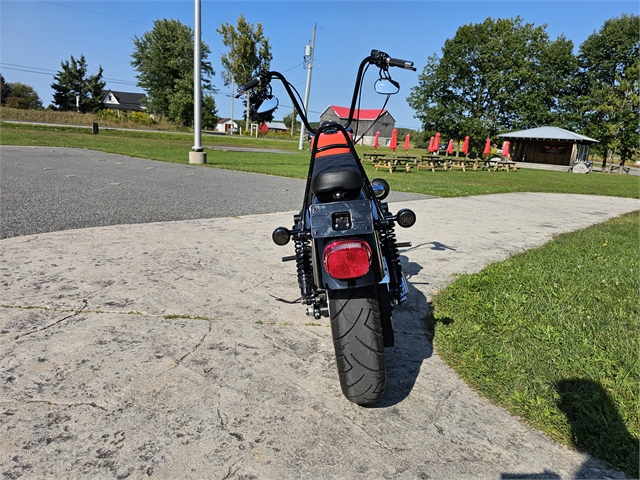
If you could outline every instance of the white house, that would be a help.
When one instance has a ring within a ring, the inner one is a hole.
[[[228,133],[233,127],[233,133],[238,133],[238,127],[237,123],[233,121],[229,118],[221,118],[217,123],[215,131],[223,133]]]
[[[147,107],[143,106],[143,101],[145,98],[145,93],[140,93],[124,92],[109,90],[102,90],[102,102],[105,107],[115,111],[145,111]]]

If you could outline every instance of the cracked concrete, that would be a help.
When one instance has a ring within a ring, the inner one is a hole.
[[[414,242],[401,255],[411,288],[410,300],[395,312],[396,347],[387,350],[388,390],[380,403],[368,409],[346,402],[339,387],[328,320],[308,321],[303,307],[275,301],[270,295],[287,299],[299,297],[294,264],[279,262],[292,249],[273,246],[269,235],[277,225],[291,225],[291,213],[92,228],[0,240],[0,473],[9,478],[343,478],[524,478],[625,478],[588,456],[557,444],[472,392],[435,354],[422,324],[432,292],[448,284],[456,273],[477,271],[485,265],[546,242],[556,234],[581,228],[640,207],[638,200],[571,195],[511,194],[455,199],[434,199],[401,203],[417,212],[418,222],[413,229],[397,231],[399,240]]]

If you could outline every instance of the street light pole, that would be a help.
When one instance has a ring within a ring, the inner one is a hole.
[[[313,63],[315,48],[315,44],[316,28],[317,24],[314,24],[314,27],[312,37],[311,50],[309,55],[310,59],[308,63],[308,70],[306,87],[305,94],[304,107],[306,113],[308,109],[308,105],[310,89],[312,72]],[[299,143],[299,150],[303,150],[304,145],[305,127],[304,123],[302,121]]]
[[[206,163],[206,155],[201,144],[201,112],[202,106],[201,83],[201,23],[200,0],[194,0],[194,145],[189,153],[189,164],[202,164]]]

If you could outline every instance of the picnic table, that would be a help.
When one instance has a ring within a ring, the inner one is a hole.
[[[417,157],[415,156],[399,156],[392,158],[383,157],[376,159],[377,163],[374,163],[375,168],[376,172],[380,168],[388,169],[391,174],[395,169],[399,167],[403,167],[408,173],[413,166],[418,166]]]
[[[495,171],[501,170],[508,171],[512,170],[513,171],[517,171],[518,168],[516,162],[507,160],[500,160],[496,161],[489,161],[489,169],[492,165]]]
[[[465,172],[467,167],[471,167],[476,172],[478,165],[483,161],[479,159],[475,159],[459,158],[453,157],[449,159],[447,165],[446,163],[445,169],[451,170],[454,168],[460,168]]]
[[[446,170],[447,159],[436,155],[422,155],[416,166],[416,170],[420,170],[422,168],[429,167],[434,173],[436,168],[442,168]]]
[[[363,153],[361,161],[369,160],[373,165],[380,158],[385,157],[386,154],[382,153]]]

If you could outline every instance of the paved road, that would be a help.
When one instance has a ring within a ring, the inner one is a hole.
[[[140,159],[78,149],[37,147],[31,148],[0,146],[0,179],[1,211],[0,238],[96,226],[145,223],[178,220],[222,217],[295,210],[300,208],[304,192],[303,180],[216,169],[201,166],[177,164]],[[394,192],[395,200],[426,198],[428,196]]]
[[[275,302],[269,294],[291,299],[298,296],[294,267],[278,258],[291,252],[265,241],[275,226],[290,223],[291,213],[272,213],[77,229],[2,239],[0,248],[0,470],[7,478],[278,478],[398,478],[402,479],[625,478],[587,455],[562,447],[476,395],[437,357],[422,325],[432,293],[450,282],[456,273],[477,271],[485,265],[543,243],[560,233],[585,227],[625,212],[640,209],[639,200],[588,196],[521,193],[464,198],[403,201],[418,214],[417,226],[399,232],[399,239],[415,245],[401,254],[410,285],[410,300],[394,313],[398,345],[386,351],[389,383],[385,398],[373,408],[361,408],[346,401],[340,392],[328,321],[308,321],[301,306]],[[122,168],[139,161],[119,156]]]

